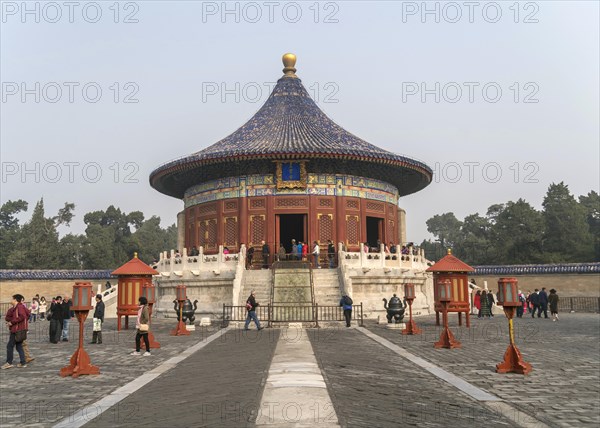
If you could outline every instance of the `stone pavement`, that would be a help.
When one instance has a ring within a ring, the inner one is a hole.
[[[506,318],[498,315],[491,319],[472,319],[471,329],[457,328],[455,315],[450,317],[451,326],[463,348],[450,350],[432,348],[440,333],[433,316],[416,318],[425,334],[408,337],[373,322],[366,322],[365,327],[371,332],[484,390],[504,400],[506,407],[495,411],[362,333],[360,329],[337,327],[306,330],[334,407],[315,397],[308,405],[314,417],[312,422],[301,426],[326,426],[336,414],[340,425],[350,427],[415,425],[428,427],[439,426],[509,427],[528,425],[518,416],[525,413],[534,417],[539,427],[598,426],[600,421],[600,316],[596,314],[561,314],[561,321],[525,318],[515,320],[516,342],[524,357],[534,367],[531,375],[495,374],[494,367],[501,360],[508,343]],[[156,427],[173,426],[255,426],[258,417],[270,416],[284,412],[294,421],[293,410],[299,407],[288,401],[261,403],[276,346],[282,341],[293,343],[299,338],[292,328],[244,332],[237,329],[199,328],[188,337],[172,337],[167,334],[174,326],[174,319],[153,319],[153,330],[163,346],[150,357],[134,357],[127,355],[132,350],[134,331],[115,332],[115,321],[105,323],[104,344],[86,346],[92,361],[102,369],[100,376],[83,376],[78,379],[61,378],[58,374],[76,348],[76,323],[72,326],[70,342],[53,345],[47,342],[47,322],[33,324],[29,343],[36,360],[26,368],[0,371],[0,426],[53,426],[66,419],[90,421],[86,426],[97,427],[135,425]],[[162,366],[163,373],[109,409],[89,407],[117,389]],[[175,364],[166,363],[204,341],[206,345]],[[7,337],[4,331],[1,338],[6,344]],[[298,404],[307,397],[298,396]],[[296,426],[279,423],[273,426]]]

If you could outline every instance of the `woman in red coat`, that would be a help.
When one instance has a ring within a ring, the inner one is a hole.
[[[22,368],[26,367],[26,359],[23,347],[23,342],[16,342],[16,332],[18,331],[27,329],[27,323],[30,313],[26,306],[21,302],[25,299],[21,294],[16,294],[12,296],[12,307],[7,312],[5,318],[6,324],[10,332],[9,340],[7,346],[7,356],[6,363],[0,369],[6,369],[14,367],[13,363],[14,350],[15,344],[20,358],[20,362],[17,367]]]
[[[481,292],[482,291],[478,290],[475,295],[474,298],[474,305],[476,309],[477,307],[478,313],[478,318],[482,317],[481,316]]]

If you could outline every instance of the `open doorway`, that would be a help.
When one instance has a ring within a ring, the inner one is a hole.
[[[279,214],[279,229],[278,234],[279,240],[276,244],[278,249],[280,241],[283,244],[288,254],[292,252],[291,242],[293,238],[297,242],[306,240],[306,232],[305,227],[307,220],[306,214]]]
[[[383,242],[382,238],[383,224],[383,219],[379,218],[371,217],[366,216],[366,231],[367,237],[366,237],[369,248],[377,248],[377,240]],[[376,251],[379,251],[378,247]]]

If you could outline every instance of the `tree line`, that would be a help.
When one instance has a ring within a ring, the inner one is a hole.
[[[95,211],[84,214],[85,234],[68,233],[60,238],[57,229],[60,225],[69,226],[74,216],[75,204],[66,202],[54,217],[46,217],[43,198],[36,204],[29,221],[21,225],[18,218],[19,214],[28,210],[28,204],[25,200],[8,201],[0,207],[0,269],[114,269],[131,259],[133,253],[138,251],[138,257],[146,263],[151,263],[165,249],[176,248],[177,238],[177,229],[175,224],[165,228],[160,227],[160,217],[156,216],[146,219],[141,211],[126,213],[111,205],[104,211]]]
[[[523,199],[490,206],[484,217],[477,213],[466,216],[461,222],[452,212],[436,215],[426,221],[428,231],[436,237],[436,241],[424,240],[422,244],[427,258],[437,260],[445,254],[445,248],[452,247],[454,255],[469,264],[476,265],[530,264],[541,263],[566,263],[600,261],[600,199],[598,193],[593,191],[576,199],[565,183],[550,184],[542,204],[542,210],[537,210]]]

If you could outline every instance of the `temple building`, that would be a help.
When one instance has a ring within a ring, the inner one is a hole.
[[[432,170],[423,163],[379,148],[346,131],[325,115],[312,99],[296,74],[295,55],[283,55],[284,72],[264,105],[250,120],[230,135],[205,149],[160,166],[150,174],[150,185],[161,193],[184,200],[184,211],[178,216],[179,248],[203,247],[204,254],[216,254],[220,245],[226,246],[232,252],[238,252],[242,244],[257,247],[265,240],[274,254],[281,242],[290,253],[292,240],[326,245],[328,240],[343,244],[348,251],[356,251],[364,242],[374,248],[378,241],[397,244],[406,241],[403,212],[398,206],[399,198],[421,190],[431,182]]]
[[[230,135],[205,149],[160,166],[150,174],[150,185],[162,193],[183,200],[185,209],[178,214],[178,249],[161,253],[154,281],[158,288],[157,312],[173,317],[172,305],[179,285],[186,285],[189,299],[199,301],[199,314],[214,319],[234,319],[236,311],[232,307],[242,308],[250,291],[255,290],[257,300],[273,309],[291,304],[304,307],[314,322],[319,318],[317,310],[335,313],[342,295],[349,294],[360,304],[360,318],[377,318],[386,312],[381,298],[403,294],[403,285],[408,282],[415,285],[416,299],[413,306],[416,315],[432,313],[433,307],[433,276],[426,271],[430,264],[422,250],[411,250],[401,254],[399,246],[406,242],[404,211],[399,206],[400,197],[422,190],[432,181],[432,170],[423,163],[379,148],[346,131],[326,116],[311,98],[296,74],[294,54],[285,54],[283,73],[266,102],[250,120]],[[289,263],[290,257],[280,252],[292,253],[292,240],[309,244],[311,254],[315,240],[322,250],[318,262]],[[270,310],[270,324],[290,319],[290,312],[277,316]],[[270,249],[266,262],[262,253],[263,240]],[[272,269],[263,269],[276,260],[286,260]],[[396,252],[386,251],[385,244],[399,245]],[[326,253],[330,240],[336,253]]]

